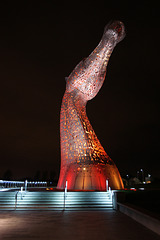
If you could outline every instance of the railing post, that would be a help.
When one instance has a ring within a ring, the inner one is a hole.
[[[23,194],[22,196],[23,191],[23,187],[22,186],[20,191],[21,193],[21,200],[23,200]]]
[[[25,181],[25,193],[27,190],[27,183],[28,183],[26,179]]]
[[[108,178],[106,181],[106,191],[108,191]]]
[[[64,193],[64,210],[65,208],[65,202],[67,190],[67,180],[66,183]]]
[[[67,182],[66,180],[65,192],[66,194],[67,190]]]
[[[112,201],[113,201],[112,196],[113,198],[113,192],[109,186],[109,196]]]
[[[117,192],[115,190],[113,193],[113,199],[112,197],[113,201],[113,208],[114,210],[118,210],[117,201]]]

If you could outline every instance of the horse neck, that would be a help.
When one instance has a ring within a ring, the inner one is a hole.
[[[61,158],[68,162],[68,163],[77,161],[83,163],[96,161],[98,162],[102,162],[106,159],[109,160],[107,155],[100,143],[90,123],[86,114],[86,104],[87,102],[79,92],[65,92],[62,103],[61,112]]]

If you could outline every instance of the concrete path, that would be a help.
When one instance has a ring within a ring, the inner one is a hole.
[[[125,215],[119,212],[112,210],[106,211],[0,211],[0,240],[6,239],[19,240],[30,240],[34,239],[53,240],[143,240],[141,239],[150,240],[160,240],[160,236],[154,233]]]

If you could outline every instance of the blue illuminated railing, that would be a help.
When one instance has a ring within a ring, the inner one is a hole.
[[[28,186],[29,187],[45,187],[47,186],[47,182],[41,181],[30,181],[24,180],[26,181],[12,181],[4,180],[0,180],[0,189],[7,188],[17,188],[24,187],[26,192]]]

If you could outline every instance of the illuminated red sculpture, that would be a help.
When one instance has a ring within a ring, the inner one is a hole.
[[[101,145],[86,115],[86,105],[87,101],[95,97],[102,86],[105,78],[107,65],[110,56],[116,44],[124,38],[125,32],[123,23],[115,20],[113,23],[109,24],[105,27],[104,33],[100,42],[93,52],[85,59],[80,62],[66,80],[66,90],[63,99],[61,108],[60,125],[61,147],[61,165],[59,181],[57,187],[64,190],[66,181],[68,182],[67,188],[71,190],[99,190],[103,191],[106,190],[106,181],[108,178],[109,186],[113,189],[123,189],[123,184],[122,179],[116,166],[112,160],[107,154]]]

